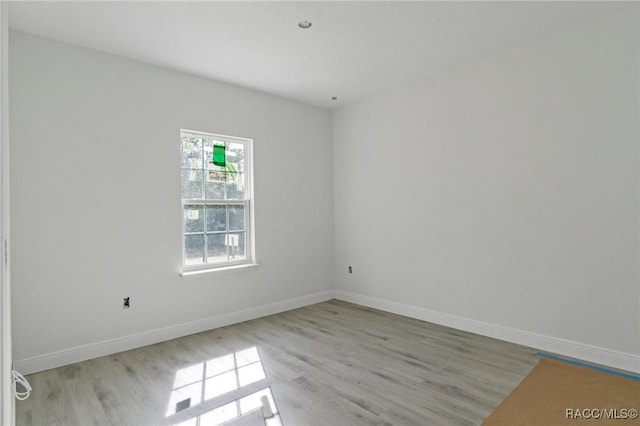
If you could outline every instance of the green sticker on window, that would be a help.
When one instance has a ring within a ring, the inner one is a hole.
[[[213,154],[212,161],[214,165],[218,166],[225,167],[226,163],[226,160],[225,145],[214,145],[213,148]]]

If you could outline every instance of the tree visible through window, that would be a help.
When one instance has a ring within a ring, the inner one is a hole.
[[[183,270],[208,268],[252,262],[251,208],[251,140],[225,136],[182,130],[180,136],[181,158],[181,178],[183,221]]]

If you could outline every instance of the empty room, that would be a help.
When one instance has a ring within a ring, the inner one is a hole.
[[[640,425],[640,4],[636,2],[210,1],[0,1],[0,142],[1,426],[75,425],[274,426],[409,425]]]

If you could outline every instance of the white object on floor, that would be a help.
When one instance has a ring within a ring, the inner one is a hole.
[[[11,374],[13,393],[14,391],[15,397],[19,400],[23,400],[27,399],[30,395],[32,389],[27,379],[24,378],[18,371],[12,370]],[[19,392],[17,388],[19,382],[25,390],[23,392]]]

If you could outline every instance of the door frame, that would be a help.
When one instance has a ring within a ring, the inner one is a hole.
[[[8,40],[9,36],[8,19],[8,2],[0,0],[0,182],[0,260],[1,264],[0,281],[0,339],[1,343],[0,360],[0,425],[15,425],[15,401],[11,382],[12,360],[11,313],[10,270],[9,248],[10,238],[9,218],[10,214],[9,203],[9,125],[8,96]]]

